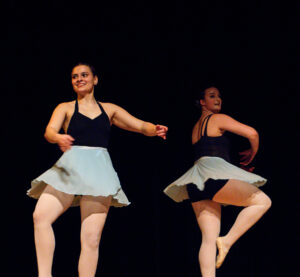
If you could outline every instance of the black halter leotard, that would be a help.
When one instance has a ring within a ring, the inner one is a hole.
[[[78,107],[78,102],[76,99],[75,106],[75,110],[73,115],[71,119],[67,130],[67,134],[71,135],[75,139],[72,145],[85,146],[96,147],[100,147],[107,148],[109,140],[111,125],[108,116],[99,102],[96,102],[99,106],[102,113],[98,116],[96,118],[92,119],[80,113]]]
[[[214,157],[218,157],[222,158],[228,162],[230,162],[230,153],[229,155],[230,144],[229,140],[224,134],[220,136],[214,137],[209,137],[207,134],[207,126],[209,120],[213,114],[212,114],[204,118],[202,125],[199,128],[199,133],[201,134],[201,138],[193,145],[194,155],[194,160],[196,161],[202,157],[207,156]],[[187,187],[188,194],[191,202],[196,202],[202,200],[208,199],[212,200],[215,194],[227,183],[228,179],[215,180],[209,178],[205,183],[205,187],[204,191],[200,191],[194,184],[189,184]],[[204,124],[205,126],[203,135],[202,133]]]

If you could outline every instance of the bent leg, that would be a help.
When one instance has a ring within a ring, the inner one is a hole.
[[[198,202],[192,203],[193,208],[200,228],[202,233],[202,241],[199,253],[199,261],[201,272],[203,277],[215,277],[215,272],[216,250],[216,240],[219,235],[220,231],[220,225],[221,209],[220,204],[209,200],[203,200]]]
[[[80,203],[81,211],[81,219],[82,223],[81,228],[81,252],[80,256],[78,269],[80,277],[94,277],[96,272],[98,260],[99,251],[99,247],[102,231],[106,220],[110,205],[111,201],[111,197],[103,197],[83,196]]]
[[[36,205],[35,210],[33,214],[34,228],[34,234],[36,250],[38,266],[38,277],[51,277],[52,266],[55,243],[54,232],[53,234],[52,224],[71,204],[73,200],[74,195],[69,195],[62,192],[56,190],[52,187],[48,185],[40,197]]]
[[[237,206],[243,206],[245,207],[239,214],[235,222],[229,231],[226,236],[217,239],[217,245],[219,250],[219,254],[216,267],[220,267],[227,253],[232,245],[251,227],[256,223],[271,206],[271,201],[269,197],[263,192],[256,187],[246,182],[241,181],[237,180],[229,180],[227,184],[223,188],[219,190],[213,198],[213,201],[220,203],[229,204]]]

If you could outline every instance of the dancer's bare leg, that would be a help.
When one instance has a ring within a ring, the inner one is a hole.
[[[256,187],[246,182],[241,181],[237,180],[229,180],[225,186],[221,190],[217,192],[213,199],[213,201],[226,204],[231,204],[237,206],[243,206],[245,207],[239,214],[235,222],[229,231],[226,236],[217,239],[217,244],[219,253],[216,265],[217,268],[220,267],[227,253],[232,245],[251,227],[256,223],[271,206],[271,201],[269,197],[263,192]]]
[[[193,208],[200,228],[202,233],[202,241],[199,253],[199,261],[202,277],[215,277],[216,248],[216,240],[219,235],[220,231],[220,225],[221,209],[220,204],[209,200],[205,200],[193,203],[192,204]]]
[[[98,261],[99,251],[99,247],[102,231],[106,220],[110,205],[111,201],[111,197],[103,197],[83,196],[80,203],[81,211],[82,224],[81,229],[81,252],[80,256],[78,269],[79,273],[79,277],[94,277],[96,272]]]
[[[52,223],[65,211],[66,211],[71,204],[74,196],[55,190],[52,186],[47,186],[37,202],[33,215],[34,227],[34,233],[36,250],[38,266],[38,277],[51,277],[52,266],[55,243],[54,232],[53,234]]]

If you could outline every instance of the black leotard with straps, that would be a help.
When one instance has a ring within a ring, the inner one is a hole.
[[[230,144],[229,140],[224,134],[220,136],[214,137],[207,136],[207,128],[208,122],[212,115],[212,114],[204,118],[202,125],[199,129],[200,130],[201,138],[194,145],[193,143],[194,151],[194,159],[195,161],[204,156],[220,157],[229,162],[230,162]],[[205,127],[203,135],[202,134],[203,127],[205,124]]]

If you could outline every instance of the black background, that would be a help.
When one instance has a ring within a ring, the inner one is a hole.
[[[61,154],[57,146],[47,143],[43,137],[44,130],[57,103],[74,100],[75,96],[70,83],[70,71],[75,62],[87,60],[94,64],[100,76],[100,82],[94,94],[98,100],[118,104],[140,119],[169,126],[168,139],[150,138],[113,128],[109,151],[125,192],[132,203],[128,208],[111,208],[102,238],[97,276],[173,276],[200,276],[197,258],[201,237],[192,209],[188,203],[176,204],[162,193],[163,189],[187,170],[192,164],[190,139],[191,130],[200,113],[193,105],[195,93],[209,85],[214,85],[220,89],[223,99],[223,112],[246,124],[255,127],[260,135],[260,150],[255,160],[256,172],[269,180],[263,189],[273,200],[272,208],[232,249],[216,276],[294,276],[296,272],[298,233],[297,225],[299,210],[297,204],[299,194],[297,164],[299,129],[296,119],[298,103],[297,61],[297,9],[285,6],[278,1],[250,1],[234,4],[229,1],[142,1],[109,1],[96,3],[55,1],[45,4],[9,1],[2,11],[2,76],[2,126],[4,173],[2,195],[2,212],[4,268],[5,276],[37,276],[33,235],[32,214],[36,201],[25,196],[31,180],[53,165]],[[77,263],[80,251],[80,217],[78,208],[70,208],[54,225],[57,242],[52,276],[77,276]],[[221,234],[226,233],[240,209],[234,207],[223,208]],[[244,139],[232,136],[235,152],[248,146]]]

